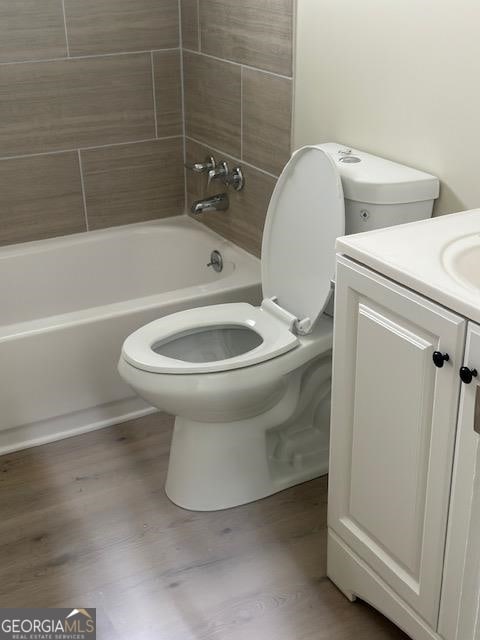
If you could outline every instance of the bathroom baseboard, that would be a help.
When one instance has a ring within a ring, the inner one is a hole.
[[[0,432],[0,455],[64,439],[124,422],[157,412],[158,411],[137,397],[132,397],[118,401],[38,422],[13,428]]]

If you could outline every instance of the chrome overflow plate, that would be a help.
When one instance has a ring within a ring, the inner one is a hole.
[[[223,269],[223,258],[221,254],[218,250],[213,250],[211,253],[210,257],[210,261],[207,265],[207,267],[212,267],[214,271],[218,273],[222,271]]]

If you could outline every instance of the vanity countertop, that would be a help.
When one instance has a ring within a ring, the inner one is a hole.
[[[480,209],[441,216],[427,220],[338,238],[336,244],[337,253],[343,254],[408,287],[442,305],[468,318],[480,323]]]

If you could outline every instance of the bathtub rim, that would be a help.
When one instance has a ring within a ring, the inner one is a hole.
[[[7,244],[0,246],[0,260],[9,255],[21,255],[24,253],[31,252],[37,248],[42,249],[48,244],[54,245],[59,244],[64,244],[69,242],[76,243],[80,241],[87,241],[92,239],[92,237],[98,237],[119,234],[127,230],[145,228],[151,226],[177,226],[180,228],[193,228],[207,236],[215,237],[219,242],[223,242],[228,244],[235,248],[240,253],[247,258],[259,262],[259,258],[220,234],[197,219],[186,213],[178,215],[175,215],[138,222],[79,232],[63,235],[17,243]]]

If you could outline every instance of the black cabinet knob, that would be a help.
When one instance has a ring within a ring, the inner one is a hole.
[[[436,367],[441,368],[444,366],[444,362],[448,362],[450,359],[448,354],[447,353],[443,354],[439,351],[435,351],[433,354],[432,358],[434,363]]]
[[[460,368],[459,373],[461,379],[465,384],[469,384],[471,383],[473,378],[477,377],[478,373],[476,369],[469,369],[468,367],[464,366]]]

